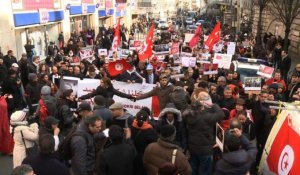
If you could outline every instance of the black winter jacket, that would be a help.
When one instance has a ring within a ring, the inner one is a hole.
[[[210,108],[205,108],[204,110],[200,111],[196,111],[188,110],[184,111],[183,117],[187,125],[188,137],[188,148],[190,152],[190,153],[194,154],[207,155],[212,155],[213,153],[213,146],[215,143],[215,129],[216,123],[221,121],[221,120],[225,118],[224,112],[222,111],[218,105],[214,105]]]

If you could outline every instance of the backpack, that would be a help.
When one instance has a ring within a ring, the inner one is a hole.
[[[49,112],[43,100],[41,98],[39,101],[40,110],[39,108],[39,117],[40,121],[44,126],[44,124],[46,117],[50,116],[49,115]]]
[[[80,136],[84,138],[86,142],[87,143],[88,143],[88,139],[86,135],[82,132],[78,131],[76,131],[77,127],[76,126],[72,128],[72,129],[60,143],[58,147],[58,151],[59,157],[63,160],[68,160],[72,159],[73,154],[72,151],[71,145],[71,141],[74,136]]]

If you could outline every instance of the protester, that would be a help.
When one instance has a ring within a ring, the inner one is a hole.
[[[19,166],[18,166],[14,168],[11,174],[12,175],[34,175],[34,172],[31,166],[24,164]]]
[[[134,175],[147,175],[147,173],[144,167],[143,162],[143,158],[144,152],[147,146],[151,143],[156,142],[158,137],[156,132],[152,125],[148,122],[148,114],[144,110],[140,110],[136,115],[136,119],[134,119],[134,120],[131,127],[132,136],[132,140],[136,149],[137,153],[134,163],[134,167],[133,172]]]
[[[214,174],[216,175],[235,174],[245,174],[249,173],[251,167],[253,162],[254,162],[257,151],[255,145],[251,144],[247,138],[242,133],[242,131],[235,127],[232,131],[226,132],[225,137],[225,146],[228,151],[227,153],[223,154],[223,158],[217,162]]]
[[[199,99],[192,104],[193,108],[192,110],[188,110],[184,112],[183,117],[187,125],[188,141],[188,150],[191,155],[191,164],[193,171],[193,175],[203,174],[207,175],[211,174],[212,170],[213,156],[213,147],[215,143],[215,138],[214,133],[215,127],[217,122],[219,122],[224,119],[225,116],[224,113],[218,105],[212,105],[210,95],[206,92],[201,92],[199,95]]]
[[[192,173],[191,167],[183,152],[181,148],[176,145],[172,143],[174,141],[176,134],[176,128],[172,125],[166,125],[162,127],[160,137],[156,143],[152,143],[148,145],[145,151],[143,159],[144,165],[146,169],[148,175],[156,175],[158,172],[160,167],[165,163],[170,162],[175,165],[178,169],[178,173],[181,175],[191,175]]]
[[[54,174],[59,175],[70,175],[70,173],[68,169],[64,164],[60,162],[54,154],[55,142],[53,136],[49,134],[45,134],[40,136],[39,141],[39,153],[38,155],[26,157],[23,161],[22,164],[26,164],[30,165],[35,173],[35,174],[52,175]]]
[[[115,175],[119,174],[128,175],[132,175],[133,171],[134,159],[136,155],[136,151],[134,146],[131,140],[131,132],[129,128],[124,129],[117,125],[113,125],[109,127],[109,137],[111,141],[111,145],[108,148],[104,149],[100,156],[99,171],[100,169],[99,175],[105,174],[110,175]]]
[[[72,166],[72,174],[77,175],[91,175],[94,173],[96,156],[94,135],[100,132],[101,130],[101,118],[98,116],[93,115],[85,118],[81,121],[77,127],[75,132],[80,133],[78,134],[73,136],[71,141],[72,159],[71,158]]]
[[[32,149],[36,148],[35,152],[37,149],[35,141],[37,141],[39,136],[38,133],[39,129],[37,123],[30,123],[27,119],[28,117],[25,111],[17,111],[12,114],[10,121],[10,123],[12,127],[12,133],[15,144],[13,152],[13,167],[16,167],[20,165],[25,157],[30,155],[26,155],[28,154],[27,149],[31,148]]]
[[[112,112],[112,118],[106,121],[106,127],[108,128],[112,125],[117,125],[123,128],[126,128],[132,124],[133,120],[133,115],[128,112],[128,111],[124,109],[124,105],[123,104],[119,102],[116,102],[109,107],[109,108]]]

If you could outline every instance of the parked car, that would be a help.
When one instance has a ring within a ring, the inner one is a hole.
[[[204,20],[198,20],[196,23],[197,26],[202,25],[204,22]]]
[[[193,23],[193,18],[189,17],[185,19],[187,20],[186,21],[187,25],[192,25]]]
[[[270,66],[272,65],[268,62],[264,60],[252,58],[248,58],[240,57],[233,61],[232,62],[234,66],[234,70],[240,73],[240,79],[244,84],[244,78],[247,77],[258,77],[257,72],[259,69],[260,65],[263,65]]]

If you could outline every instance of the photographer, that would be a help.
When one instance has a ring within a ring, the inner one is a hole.
[[[27,116],[26,112],[22,111],[15,111],[11,116],[11,118],[10,123],[12,127],[12,132],[13,138],[15,143],[13,153],[13,167],[17,167],[17,166],[21,165],[22,162],[24,158],[35,153],[37,153],[37,146],[35,142],[36,141],[37,141],[39,136],[38,133],[39,132],[38,125],[37,123],[32,123],[33,119],[28,116]]]
[[[255,158],[257,151],[256,147],[252,144],[250,142],[244,134],[243,136],[241,129],[237,128],[234,128],[225,133],[225,148],[228,152],[224,153],[222,159],[218,161],[216,165],[214,174],[216,175],[223,174],[221,175],[229,174],[227,175],[238,174],[245,174],[249,173],[250,167],[251,169],[252,164],[255,160]]]

